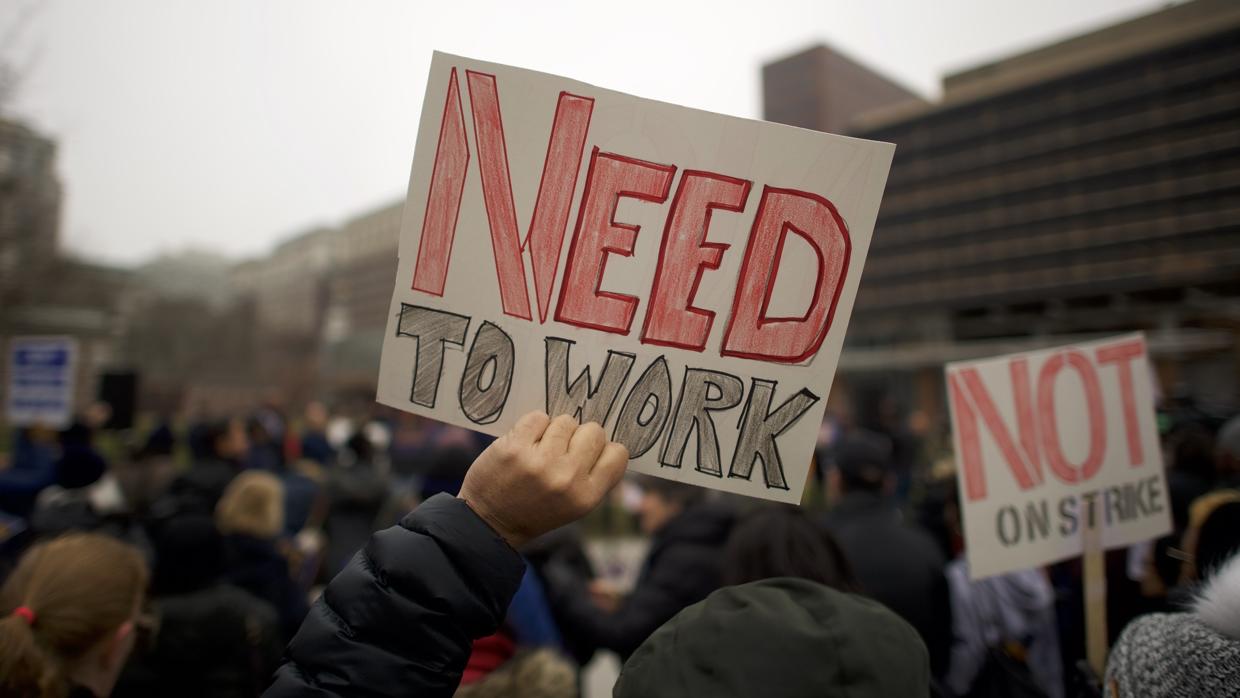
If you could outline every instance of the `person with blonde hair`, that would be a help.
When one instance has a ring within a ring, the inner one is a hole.
[[[24,555],[0,591],[0,667],[0,695],[63,698],[67,696],[93,696],[100,698],[110,695],[135,643],[148,577],[146,563],[135,548],[103,534],[69,534],[34,546]]]
[[[238,534],[267,539],[276,538],[282,530],[284,517],[283,486],[277,477],[268,472],[251,470],[237,475],[228,485],[217,506],[216,513],[217,526],[224,535]]]
[[[280,622],[286,641],[296,632],[308,609],[306,590],[300,588],[293,580],[288,559],[281,550],[285,516],[283,484],[274,474],[261,471],[247,471],[238,475],[227,487],[216,509],[216,523],[227,542],[227,581],[272,604],[279,613]]]

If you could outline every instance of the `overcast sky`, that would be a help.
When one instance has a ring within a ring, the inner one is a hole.
[[[59,142],[59,168],[66,190],[62,243],[71,251],[110,262],[133,263],[163,252],[202,248],[234,256],[261,254],[278,240],[317,224],[334,224],[404,194],[431,51],[436,49],[559,74],[643,96],[744,117],[760,117],[760,65],[816,42],[826,42],[931,98],[943,74],[1156,9],[1164,3],[1142,0],[976,0],[691,2],[631,0],[613,5],[595,2],[347,1],[159,0],[12,0],[0,4],[0,28],[8,27],[21,7],[37,7],[17,42],[4,40],[0,52],[17,65],[29,66],[13,111]]]

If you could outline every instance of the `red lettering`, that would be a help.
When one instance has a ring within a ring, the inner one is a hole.
[[[707,172],[686,170],[683,174],[673,199],[662,242],[641,339],[643,343],[703,351],[716,313],[692,305],[704,271],[718,269],[723,254],[730,246],[726,244],[705,242],[713,211],[717,209],[736,212],[743,211],[752,182]]]
[[[1143,356],[1145,352],[1144,341],[1139,338],[1129,341],[1098,348],[1096,352],[1096,357],[1099,364],[1116,363],[1119,374],[1122,406],[1130,465],[1137,468],[1144,462],[1144,458],[1136,407],[1131,362]]]
[[[1080,351],[1071,350],[1054,355],[1043,364],[1039,377],[1038,404],[1040,431],[1048,465],[1058,478],[1067,484],[1087,481],[1098,472],[1104,459],[1106,446],[1106,428],[1103,403],[1098,376],[1091,362]],[[1067,366],[1074,368],[1080,376],[1084,391],[1088,416],[1090,445],[1088,453],[1080,466],[1071,465],[1063,454],[1055,412],[1055,384],[1057,376]]]
[[[495,76],[467,70],[467,83],[470,95],[475,135],[475,146],[478,152],[484,201],[488,219],[503,311],[507,315],[531,320],[525,276],[507,161],[506,147]]]
[[[561,92],[557,105],[541,179],[528,234],[523,244],[519,236],[496,80],[494,76],[467,70],[467,77],[482,186],[503,310],[505,314],[531,320],[522,251],[529,247],[541,322],[546,319],[564,235],[593,108],[593,99]],[[412,288],[436,295],[443,294],[469,159],[462,108],[455,68],[452,68]]]
[[[413,279],[412,288],[436,296],[443,295],[469,158],[463,115],[456,71],[453,67],[450,76],[431,179]]]
[[[575,231],[570,246],[555,316],[556,321],[624,335],[629,332],[638,299],[633,296],[600,290],[608,255],[612,253],[631,257],[640,226],[615,222],[614,217],[619,198],[625,197],[660,203],[666,200],[676,168],[603,152],[594,147],[592,154]]]
[[[543,173],[529,230],[524,246],[529,248],[540,322],[546,322],[555,278],[594,103],[593,99],[561,92],[552,127]]]
[[[984,465],[981,458],[979,433],[976,414],[965,399],[957,382],[957,376],[949,373],[948,378],[949,393],[952,404],[958,442],[956,446],[967,497],[970,501],[984,499],[987,495]]]
[[[830,328],[838,300],[847,272],[851,251],[851,242],[846,225],[832,204],[824,198],[810,193],[765,186],[752,228],[722,348],[721,355],[784,363],[799,363],[815,355]],[[798,234],[809,243],[817,255],[818,273],[809,308],[802,317],[767,317],[768,310],[788,232]]]
[[[1041,463],[1035,435],[1034,412],[1032,407],[1027,362],[1022,359],[1013,362],[1010,367],[1021,449],[1017,446],[976,369],[966,368],[948,376],[950,396],[960,442],[957,446],[960,456],[967,497],[972,501],[986,497],[985,469],[980,446],[980,432],[977,422],[979,414],[1021,489],[1028,490],[1042,482]],[[969,404],[960,385],[962,381],[974,405]]]

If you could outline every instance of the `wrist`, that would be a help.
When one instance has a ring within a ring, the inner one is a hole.
[[[504,524],[502,520],[493,515],[486,506],[462,492],[458,496],[475,515],[512,548],[516,550],[529,539]]]

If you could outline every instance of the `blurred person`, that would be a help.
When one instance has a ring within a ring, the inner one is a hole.
[[[1196,585],[1240,550],[1240,490],[1220,490],[1199,498],[1190,507],[1188,527],[1182,540],[1182,562],[1179,582],[1178,597],[1191,593]]]
[[[66,489],[74,489],[87,486],[97,481],[107,471],[107,462],[93,445],[93,429],[86,423],[79,420],[60,433],[61,454],[55,465],[56,473],[56,484]]]
[[[171,483],[166,500],[160,505],[165,509],[176,513],[189,512],[209,515],[213,513],[218,502],[228,484],[243,467],[249,445],[245,424],[239,419],[234,418],[214,422],[204,427],[200,437],[204,443],[203,455],[192,462],[190,468],[179,476]]]
[[[104,533],[131,544],[149,558],[152,547],[148,536],[149,515],[152,501],[163,493],[174,476],[174,468],[169,457],[146,455],[146,449],[140,449],[133,456],[110,464],[104,474],[92,482],[76,487],[51,486],[43,491],[30,518],[30,530],[36,538],[52,537],[73,531]],[[90,477],[77,479],[65,478],[66,484],[79,485]]]
[[[277,610],[285,638],[291,638],[303,620],[308,609],[306,593],[292,580],[289,561],[281,551],[279,544],[284,528],[284,495],[282,483],[275,475],[260,470],[240,473],[229,485],[216,508],[216,525],[225,538],[225,580],[267,602]]]
[[[1220,429],[1216,437],[1215,451],[1216,471],[1219,485],[1226,488],[1240,489],[1240,414],[1225,423]]]
[[[548,575],[558,573],[567,579],[593,580],[596,576],[594,568],[585,550],[580,524],[575,522],[544,534],[522,546],[520,551],[531,571],[542,581],[545,591]],[[585,665],[594,653],[594,647],[588,638],[579,638],[565,624],[564,611],[552,603],[550,607],[552,619],[559,633],[561,648],[579,665]]]
[[[135,643],[148,574],[144,561],[136,550],[109,537],[95,534],[72,534],[32,546],[0,590],[0,611],[6,615],[0,620],[0,695],[60,698],[67,696],[109,696]]]
[[[1200,424],[1191,423],[1180,426],[1167,437],[1170,456],[1166,473],[1168,496],[1171,506],[1174,531],[1179,535],[1186,529],[1188,521],[1188,510],[1193,501],[1211,491],[1216,483],[1214,441],[1210,431]]]
[[[282,643],[277,612],[269,603],[225,581],[226,551],[224,539],[209,515],[189,514],[175,519],[159,530],[155,538],[156,561],[151,584],[151,610],[156,619],[157,630],[149,642],[138,648],[115,689],[115,697],[174,696],[189,698],[256,696],[262,691],[279,659]]]
[[[802,509],[786,506],[763,506],[737,523],[724,549],[723,568],[723,584],[731,586],[776,577],[795,577],[810,580],[841,591],[856,592],[860,590],[846,557],[835,539],[816,525]]]
[[[301,457],[314,461],[320,465],[325,466],[330,465],[335,457],[335,450],[327,436],[327,427],[330,417],[328,410],[323,403],[316,401],[309,402],[304,411],[304,423],[302,429],[300,441],[300,451]]]
[[[454,698],[577,698],[578,693],[576,672],[571,664],[555,651],[545,648],[515,653],[496,669],[476,676],[471,674],[471,667],[467,665],[462,683],[454,694]],[[471,654],[471,665],[475,659]]]
[[[450,696],[456,691],[474,639],[494,631],[521,578],[523,565],[515,550],[531,539],[583,516],[597,505],[622,476],[628,453],[593,423],[578,427],[573,419],[530,412],[476,460],[457,499],[441,494],[422,504],[394,528],[376,534],[348,571],[332,581],[290,646],[267,696],[378,694],[397,684],[409,695]],[[614,695],[649,698],[668,695],[792,697],[804,695],[927,696],[929,676],[926,649],[911,626],[876,602],[805,580],[782,578],[725,588],[683,611],[653,634],[625,666]]]
[[[953,638],[946,684],[958,696],[1004,695],[1018,685],[1023,692],[1016,695],[1044,695],[1050,698],[1063,698],[1065,691],[1055,592],[1045,571],[1041,569],[1018,570],[977,580],[972,580],[961,536],[960,549],[945,569],[951,596]],[[953,478],[936,484],[953,495],[944,510],[948,530],[962,531],[957,484]]]
[[[1108,698],[1165,698],[1240,695],[1240,555],[1233,555],[1230,560],[1214,570],[1189,611],[1177,613],[1155,613],[1139,617],[1127,625],[1112,649],[1108,658],[1104,688]]]
[[[303,589],[311,589],[320,576],[326,547],[326,539],[323,529],[329,505],[326,487],[327,471],[315,462],[307,459],[299,459],[285,472],[282,478],[285,489],[285,537],[290,543],[285,552],[289,556],[292,575],[298,586]]]
[[[245,467],[269,472],[278,472],[283,468],[282,444],[269,430],[264,421],[252,416],[246,423],[246,429],[249,445],[244,461]]]
[[[325,470],[316,461],[309,459],[299,459],[279,475],[284,487],[285,522],[283,536],[292,537],[310,525],[317,528],[326,509],[326,497],[323,486],[326,480]]]
[[[279,389],[273,388],[268,390],[262,404],[252,415],[251,422],[258,424],[267,440],[266,444],[270,449],[270,453],[275,459],[274,468],[278,469],[283,467],[285,460],[287,429],[288,421],[284,412],[285,401],[283,393]]]
[[[214,448],[208,433],[212,425],[217,421],[208,416],[208,411],[204,403],[198,403],[186,417],[187,426],[186,433],[186,439],[191,462],[195,462],[205,458],[209,457]]]
[[[12,457],[7,467],[0,471],[0,510],[21,519],[27,518],[35,505],[35,500],[41,491],[56,481],[56,464],[60,451],[56,431],[43,426],[36,425],[15,430]]]
[[[949,560],[954,559],[964,548],[964,538],[960,523],[960,516],[954,457],[949,455],[936,462],[924,484],[922,495],[914,509],[915,523],[935,541],[944,559]]]
[[[476,697],[529,695],[534,696],[577,696],[576,669],[561,655],[561,639],[538,575],[528,566],[496,633],[474,640],[456,696],[472,696]]]
[[[326,487],[328,506],[324,527],[327,543],[325,573],[334,575],[345,567],[374,531],[380,527],[379,517],[389,499],[389,479],[375,467],[373,445],[360,430],[350,437],[335,466],[329,473]]]
[[[344,416],[337,416],[329,418],[325,432],[329,444],[337,453],[344,448],[349,438],[354,434],[356,430],[351,419]]]
[[[428,459],[432,451],[430,434],[433,421],[413,414],[402,412],[397,415],[393,426],[391,442],[389,446],[389,457],[394,486],[399,497],[412,498],[420,492],[422,479],[428,467]]]
[[[891,444],[883,435],[855,429],[840,438],[832,450],[832,462],[827,472],[828,488],[834,495],[835,505],[819,521],[835,537],[851,564],[858,581],[867,594],[890,608],[916,628],[929,651],[932,671],[939,679],[947,673],[952,637],[952,619],[948,586],[944,573],[946,562],[938,546],[929,534],[904,520],[890,494],[894,483],[891,466]]]
[[[912,429],[912,419],[904,416],[904,411],[894,397],[886,395],[880,399],[877,409],[876,427],[889,441],[891,445],[890,468],[894,481],[891,494],[902,507],[908,501],[914,478],[923,468],[922,449],[923,445],[921,436]]]
[[[457,494],[469,468],[477,453],[462,446],[453,445],[434,449],[423,456],[427,462],[423,472],[420,497],[423,501],[439,493]]]
[[[168,416],[161,416],[155,428],[151,430],[142,446],[138,452],[137,456],[173,456],[177,445],[177,438]]]
[[[548,582],[552,604],[558,608],[564,632],[593,647],[610,650],[626,658],[657,628],[682,609],[701,600],[722,584],[721,555],[735,522],[735,513],[728,506],[707,500],[704,488],[649,476],[633,477],[630,484],[640,489],[639,522],[642,533],[650,537],[650,546],[632,591],[622,597],[600,581],[591,582],[552,570]]]

